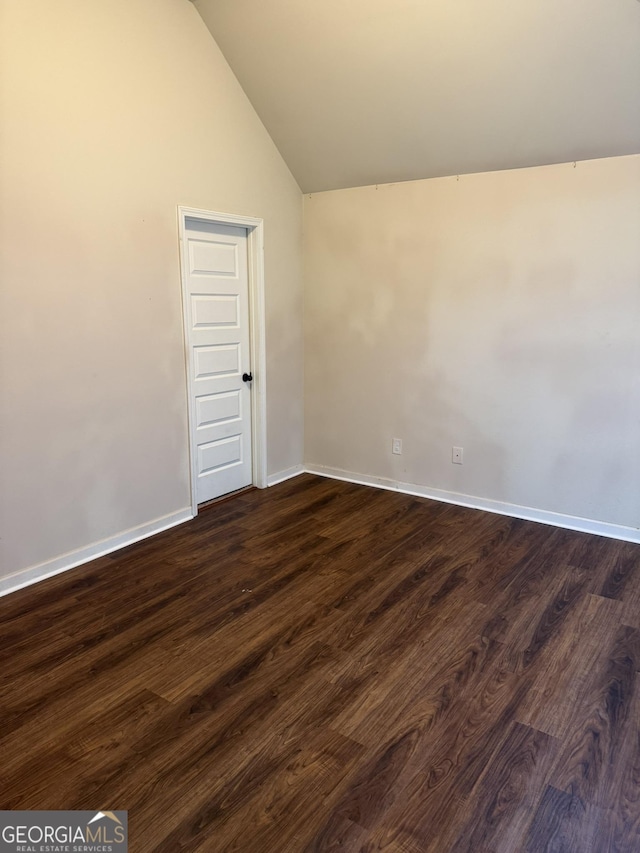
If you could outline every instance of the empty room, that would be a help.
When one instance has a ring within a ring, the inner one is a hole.
[[[450,0],[325,0],[0,0],[0,851],[51,853],[331,853],[636,853],[640,848],[640,2],[636,0]]]

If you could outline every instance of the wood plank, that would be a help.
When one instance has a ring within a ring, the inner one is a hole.
[[[316,853],[331,851],[414,853],[561,851],[568,853],[633,853],[640,848],[640,546],[303,474],[268,490],[242,493],[204,511],[193,521],[0,600],[0,806],[7,808],[127,808],[132,848],[140,853],[162,850]]]
[[[518,719],[523,723],[563,739],[582,704],[586,685],[598,665],[612,631],[620,622],[623,610],[620,602],[589,594],[583,597],[560,631],[542,651],[533,687],[518,712]]]
[[[619,626],[607,644],[603,646],[598,663],[594,666],[578,703],[555,770],[550,780],[554,787],[580,799],[583,804],[609,805],[610,788],[619,764],[635,760],[625,747],[625,736],[638,687],[637,671],[640,664],[640,631],[626,626]]]
[[[526,853],[551,853],[551,851],[575,851],[581,853],[600,853],[617,850],[630,850],[634,848],[615,848],[610,846],[603,833],[603,822],[604,814],[598,809],[583,803],[578,797],[548,785],[541,798],[525,837],[522,849]]]
[[[454,853],[475,853],[480,850],[493,850],[497,853],[508,853],[522,848],[522,840],[528,826],[532,809],[539,800],[551,767],[556,757],[557,742],[548,735],[515,722],[505,740],[491,760],[468,801],[467,812],[459,823],[454,842],[450,845],[445,842],[445,848]]]

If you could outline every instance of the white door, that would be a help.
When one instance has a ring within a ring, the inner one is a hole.
[[[191,375],[191,438],[193,474],[196,480],[197,503],[202,503],[252,483],[251,396],[251,380],[247,256],[248,242],[246,228],[217,224],[187,217],[185,222],[186,304],[189,354]]]

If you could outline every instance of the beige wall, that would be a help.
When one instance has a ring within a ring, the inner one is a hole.
[[[640,157],[633,156],[572,164],[320,193],[305,198],[305,458],[310,464],[636,528],[640,520]],[[451,446],[464,446],[464,465],[451,465]],[[403,456],[391,455],[392,436],[404,439]]]
[[[268,470],[273,474],[303,462],[303,355],[300,256],[301,214],[300,191],[189,0],[110,0],[109,4],[72,0],[3,0],[0,15],[0,579],[188,507],[188,453],[176,214],[178,204],[265,218],[268,397]],[[631,157],[520,171],[486,174],[319,194],[306,198],[306,461],[312,464],[637,527],[639,522],[640,335],[640,157]],[[452,444],[466,448],[463,467],[449,463]],[[391,456],[391,437],[404,440],[404,455]]]
[[[187,426],[176,208],[177,204],[265,218],[268,397],[268,469],[273,473],[302,462],[302,297],[300,273],[301,196],[296,184],[189,0],[3,0],[0,12],[0,182],[0,494],[1,578],[189,506]]]

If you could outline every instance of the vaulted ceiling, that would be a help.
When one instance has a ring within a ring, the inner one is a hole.
[[[640,152],[640,0],[320,0],[196,0],[195,4],[304,192],[543,164]]]

